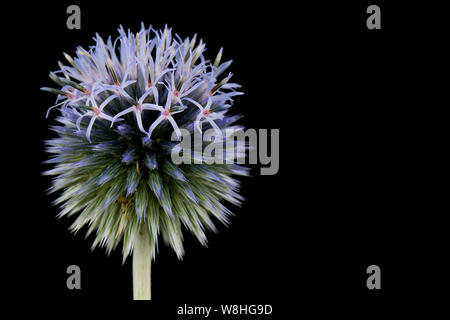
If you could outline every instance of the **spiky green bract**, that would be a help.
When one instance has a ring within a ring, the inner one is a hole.
[[[237,130],[241,127],[231,125],[239,116],[228,116],[227,112],[233,101],[232,97],[240,93],[233,90],[240,86],[228,82],[231,76],[218,79],[231,62],[220,63],[221,51],[212,65],[203,57],[204,45],[201,41],[196,47],[196,39],[173,40],[169,28],[159,32],[144,28],[136,35],[119,28],[120,36],[116,43],[108,39],[106,44],[97,36],[95,45],[88,51],[79,47],[75,59],[65,55],[71,66],[60,65],[61,69],[50,76],[59,85],[60,89],[42,88],[58,95],[57,106],[62,114],[57,117],[58,124],[51,128],[58,136],[46,142],[48,152],[52,155],[47,162],[55,166],[44,174],[55,176],[49,192],[61,192],[55,203],[61,207],[60,216],[77,216],[70,229],[75,232],[87,225],[87,235],[96,233],[93,247],[104,246],[109,253],[123,241],[123,260],[133,251],[135,238],[142,227],[148,228],[152,251],[157,247],[159,235],[173,248],[179,258],[183,256],[183,227],[193,233],[202,244],[206,244],[205,230],[215,231],[214,220],[227,224],[231,213],[223,204],[224,200],[238,206],[243,199],[238,193],[239,183],[233,175],[248,175],[248,170],[235,164],[173,164],[170,153],[176,144],[171,139],[172,131],[187,130],[193,136],[195,130],[211,127],[221,131],[225,129]]]

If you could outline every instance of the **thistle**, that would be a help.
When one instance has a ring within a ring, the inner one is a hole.
[[[87,225],[87,235],[96,232],[92,247],[105,247],[108,254],[122,242],[123,262],[129,255],[133,256],[133,285],[134,299],[150,300],[150,267],[158,247],[159,236],[172,248],[181,260],[184,253],[182,228],[191,231],[204,246],[207,242],[205,230],[216,231],[214,219],[228,225],[231,212],[223,204],[224,200],[238,206],[244,200],[239,194],[239,181],[232,176],[248,176],[248,169],[233,163],[209,164],[204,161],[199,164],[174,164],[170,157],[177,143],[173,141],[173,133],[180,140],[183,131],[193,136],[197,132],[210,128],[220,132],[237,130],[242,127],[233,124],[240,116],[231,116],[227,113],[240,86],[230,82],[231,74],[224,74],[232,61],[221,63],[222,48],[213,62],[203,56],[205,45],[201,39],[198,44],[195,37],[183,40],[166,27],[163,31],[143,27],[136,35],[119,27],[119,38],[113,41],[110,36],[105,43],[97,33],[94,45],[87,50],[78,46],[75,57],[64,54],[68,64],[59,63],[59,70],[49,74],[59,88],[40,88],[57,95],[56,104],[49,108],[48,112],[55,108],[60,111],[56,125],[51,128],[58,136],[45,142],[51,156],[46,162],[55,166],[44,174],[54,176],[49,192],[61,192],[53,204],[61,206],[59,216],[77,216],[70,228],[74,233]]]

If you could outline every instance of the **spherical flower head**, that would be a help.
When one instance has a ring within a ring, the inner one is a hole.
[[[60,69],[49,76],[60,88],[41,88],[57,94],[56,104],[48,110],[59,109],[58,125],[52,127],[58,136],[45,142],[51,157],[47,162],[55,166],[45,174],[54,176],[50,192],[62,191],[55,203],[62,206],[59,216],[77,216],[70,229],[75,232],[87,224],[89,233],[96,232],[93,246],[105,246],[109,254],[122,240],[124,260],[133,250],[135,237],[142,228],[148,230],[152,247],[156,247],[159,235],[173,248],[179,257],[183,257],[182,226],[193,233],[202,244],[206,244],[205,229],[215,230],[214,218],[227,225],[231,212],[223,205],[224,200],[238,206],[243,199],[238,193],[239,183],[233,176],[248,174],[248,169],[234,164],[174,164],[170,157],[175,144],[171,138],[173,131],[180,140],[183,129],[193,136],[195,132],[210,128],[220,131],[241,128],[233,125],[238,116],[228,116],[228,109],[233,103],[233,97],[243,93],[236,91],[240,86],[230,82],[231,74],[223,75],[232,62],[221,63],[222,48],[213,63],[204,57],[205,45],[201,39],[198,44],[195,37],[183,40],[166,27],[161,31],[143,27],[136,35],[119,27],[119,38],[105,41],[98,35],[94,38],[95,44],[87,50],[79,47],[74,58],[65,54],[68,64],[59,63]]]

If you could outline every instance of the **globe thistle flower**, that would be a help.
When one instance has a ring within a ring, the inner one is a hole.
[[[233,177],[249,175],[247,168],[233,164],[175,164],[171,160],[171,153],[176,144],[171,139],[173,131],[180,140],[182,129],[193,135],[196,130],[201,131],[201,126],[222,132],[226,129],[233,131],[242,128],[233,124],[240,116],[228,116],[228,110],[233,102],[233,97],[242,93],[236,90],[241,86],[230,82],[231,74],[223,76],[232,61],[221,63],[222,48],[213,63],[204,57],[205,45],[201,39],[197,44],[196,36],[183,40],[168,28],[161,31],[143,27],[135,34],[120,27],[118,38],[113,41],[110,36],[106,42],[97,34],[94,39],[95,43],[88,51],[78,46],[75,57],[64,54],[68,64],[59,63],[59,70],[50,73],[50,77],[59,87],[41,89],[57,94],[56,104],[47,110],[58,109],[57,125],[50,127],[58,136],[46,141],[47,150],[51,155],[47,163],[55,165],[44,174],[54,176],[50,192],[61,192],[55,203],[62,208],[58,216],[77,216],[70,229],[75,232],[87,225],[87,235],[96,232],[92,248],[98,246],[105,247],[108,254],[122,242],[123,259],[133,254],[133,283],[135,299],[150,299],[150,266],[161,236],[181,260],[184,253],[182,227],[193,233],[202,244],[206,245],[206,230],[215,231],[214,218],[225,224],[229,222],[230,210],[223,205],[224,200],[238,206],[244,200],[239,194],[239,181]]]

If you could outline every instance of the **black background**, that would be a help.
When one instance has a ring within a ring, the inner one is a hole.
[[[433,19],[439,8],[406,2],[402,3],[333,1],[308,4],[221,2],[191,2],[131,1],[123,2],[94,2],[81,1],[35,4],[20,10],[27,13],[27,32],[14,35],[28,50],[23,59],[32,80],[18,96],[28,94],[35,101],[26,112],[30,124],[26,126],[22,151],[27,155],[15,160],[29,175],[14,180],[14,193],[25,241],[17,241],[19,254],[26,262],[16,266],[27,275],[25,282],[33,288],[26,297],[44,309],[63,304],[74,310],[88,305],[99,310],[142,310],[151,317],[158,312],[164,318],[174,318],[177,306],[185,303],[198,305],[241,304],[273,304],[274,314],[267,318],[284,319],[290,313],[300,317],[305,310],[321,313],[350,312],[363,317],[399,304],[407,296],[410,300],[433,291],[443,277],[442,251],[439,246],[447,238],[440,228],[441,210],[434,200],[444,193],[430,192],[436,185],[428,180],[436,169],[425,164],[430,146],[426,137],[429,111],[433,112],[432,95],[425,94],[426,85],[434,80],[433,72],[439,73],[435,44],[445,40],[437,34],[439,19]],[[242,84],[245,95],[235,98],[234,112],[244,114],[243,125],[253,128],[280,128],[280,170],[276,176],[260,176],[258,166],[252,166],[253,177],[243,179],[242,193],[247,199],[241,208],[232,208],[235,215],[229,228],[219,226],[219,234],[209,234],[207,249],[185,232],[186,255],[181,262],[166,245],[161,245],[152,272],[152,302],[132,302],[131,260],[122,265],[120,250],[107,257],[102,249],[90,250],[92,236],[85,241],[83,231],[74,236],[67,230],[73,219],[56,219],[57,209],[50,204],[56,195],[45,195],[51,180],[39,174],[49,167],[41,163],[47,158],[42,141],[51,137],[48,126],[54,123],[54,115],[45,120],[45,111],[54,101],[53,95],[38,91],[40,87],[53,85],[47,76],[64,59],[62,52],[73,53],[77,45],[88,48],[96,31],[105,38],[109,35],[116,36],[119,24],[136,32],[142,22],[160,30],[166,23],[183,38],[198,34],[207,44],[207,57],[213,58],[220,47],[224,46],[224,59],[233,59],[234,81]],[[366,9],[369,4],[379,4],[382,12],[382,30],[368,30]],[[72,264],[80,265],[82,273],[82,290],[68,290],[66,268]],[[381,290],[368,290],[366,269],[371,263],[381,267]],[[81,30],[68,30],[66,9],[72,3],[81,7]]]

